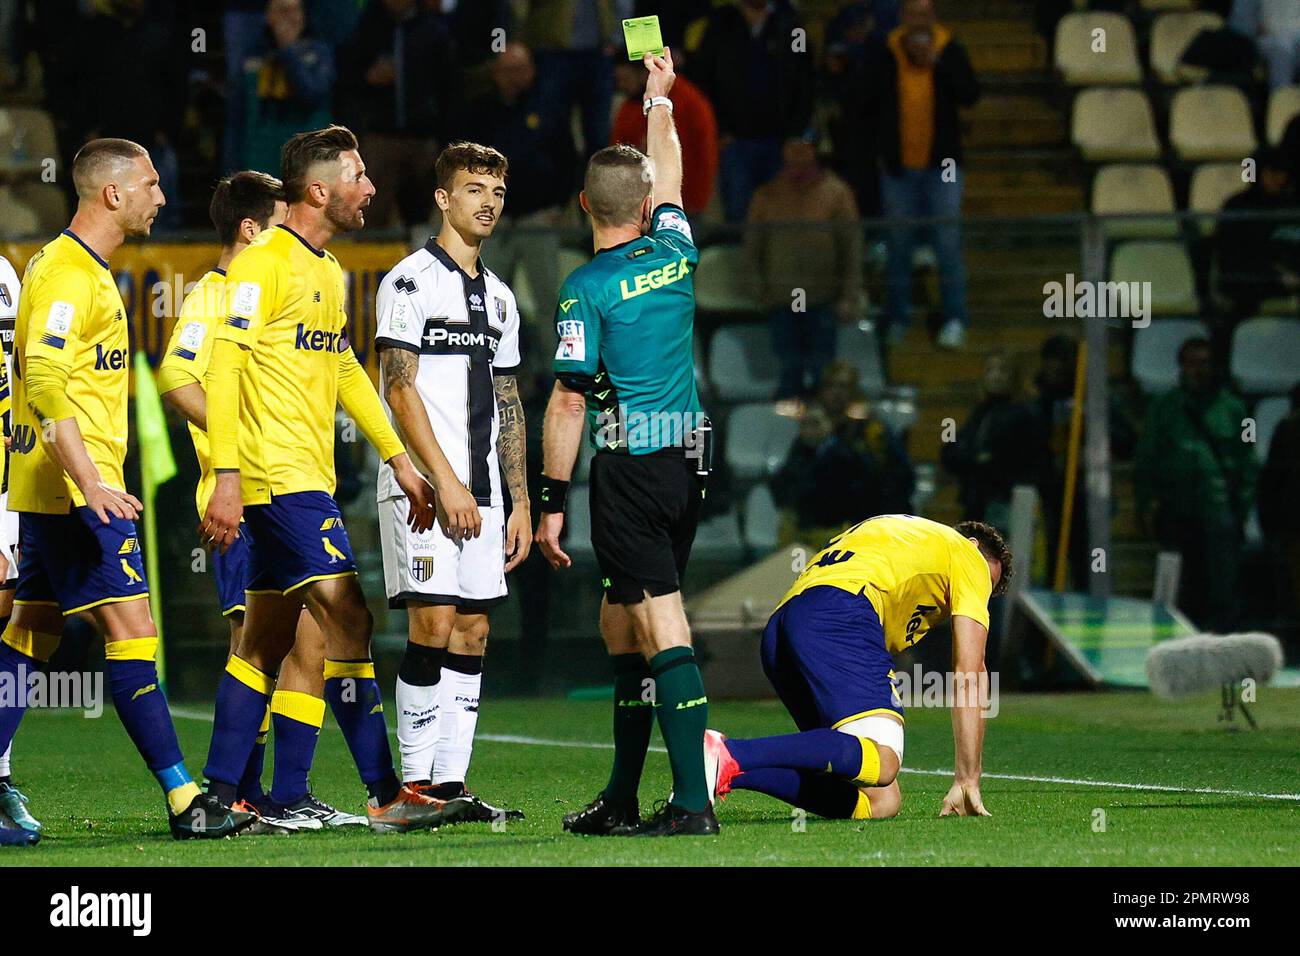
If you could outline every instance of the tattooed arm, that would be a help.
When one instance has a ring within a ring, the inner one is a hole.
[[[516,375],[498,375],[493,380],[499,418],[497,452],[510,492],[513,508],[506,536],[507,571],[511,570],[525,559],[531,547],[532,535],[531,517],[526,475],[526,425]]]
[[[445,534],[454,540],[477,537],[481,528],[481,517],[475,498],[459,480],[438,443],[415,383],[419,357],[416,353],[397,347],[381,347],[384,396],[393,413],[395,426],[404,443],[430,479],[436,492],[437,518]]]

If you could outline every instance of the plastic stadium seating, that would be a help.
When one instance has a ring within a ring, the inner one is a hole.
[[[726,423],[725,446],[726,462],[737,480],[766,479],[780,468],[799,430],[797,418],[778,414],[773,403],[753,403],[739,406],[733,410]]]
[[[880,359],[880,353],[874,331],[850,325],[839,325],[837,332],[836,357],[847,361],[859,371],[860,383],[868,396],[874,397],[882,394],[886,386],[886,378]]]
[[[56,233],[67,225],[70,217],[66,195],[56,184],[38,181],[20,182],[14,186],[14,192],[20,201],[35,213],[39,222],[39,231],[42,235]]]
[[[1242,323],[1234,332],[1230,365],[1231,373],[1245,392],[1253,394],[1281,394],[1289,391],[1300,379],[1300,322],[1295,319],[1260,317]]]
[[[915,387],[900,386],[890,390],[891,394],[887,397],[874,401],[871,405],[871,412],[900,436],[905,435],[915,423],[918,416]]]
[[[1165,85],[1174,85],[1203,79],[1207,71],[1202,68],[1179,67],[1179,62],[1192,40],[1204,30],[1216,30],[1223,27],[1223,19],[1215,13],[1190,11],[1165,13],[1157,18],[1151,31],[1150,62],[1152,71],[1158,80]]]
[[[1253,414],[1256,424],[1256,452],[1261,463],[1266,462],[1274,433],[1278,425],[1290,412],[1290,401],[1288,397],[1276,396],[1261,400],[1256,407]]]
[[[780,512],[767,485],[762,484],[752,487],[746,498],[743,526],[743,538],[745,546],[751,551],[763,554],[773,551],[777,547],[780,518]]]
[[[1248,100],[1240,90],[1221,84],[1180,89],[1175,95],[1171,104],[1169,139],[1174,152],[1183,161],[1239,160],[1252,154],[1257,144]]]
[[[1192,264],[1182,244],[1175,241],[1144,240],[1122,243],[1115,248],[1110,267],[1110,280],[1118,282],[1151,282],[1151,311],[1154,316],[1167,315],[1183,316],[1200,312],[1196,290]]]
[[[1177,385],[1179,376],[1177,354],[1184,341],[1194,337],[1208,337],[1208,328],[1202,321],[1191,319],[1164,318],[1155,321],[1147,328],[1133,330],[1132,375],[1145,394],[1158,394],[1168,391]]]
[[[741,247],[734,245],[713,245],[702,249],[695,276],[696,305],[699,311],[707,313],[735,314],[742,313],[754,314],[760,311],[752,283],[753,265],[744,255]]]
[[[1114,220],[1104,223],[1105,234],[1112,238],[1173,238],[1179,234],[1179,221],[1169,216],[1176,211],[1172,183],[1168,173],[1163,167],[1153,164],[1113,164],[1101,168],[1094,179],[1091,204],[1092,213],[1099,216],[1153,213],[1158,218],[1135,220]]]
[[[744,547],[740,529],[739,517],[736,511],[732,510],[722,514],[706,519],[699,524],[691,553],[693,557],[725,559],[735,559],[742,556]]]
[[[729,325],[718,329],[711,342],[709,357],[709,379],[718,398],[724,401],[750,401],[770,398],[776,391],[778,376],[776,359],[771,346],[770,333],[766,325]]]
[[[18,196],[11,187],[0,184],[0,239],[15,239],[40,234],[40,219],[37,213]]]
[[[1246,189],[1248,185],[1243,179],[1243,169],[1239,162],[1202,164],[1196,168],[1191,179],[1189,199],[1189,208],[1192,212],[1218,214],[1229,198]],[[1206,218],[1199,221],[1198,226],[1202,234],[1211,234],[1215,228],[1215,220]]]
[[[1056,66],[1066,84],[1072,86],[1130,84],[1141,82],[1142,72],[1137,53],[1137,39],[1130,20],[1119,14],[1104,12],[1074,12],[1062,18],[1057,28],[1054,44],[1054,58]],[[1094,50],[1094,32],[1098,30],[1104,30],[1105,49],[1102,53]]]
[[[1072,141],[1087,162],[1158,160],[1160,156],[1160,144],[1156,134],[1154,117],[1150,103],[1145,94],[1137,90],[1123,89],[1090,88],[1080,92],[1074,102],[1072,122]]]
[[[1287,86],[1275,90],[1270,97],[1268,104],[1266,124],[1267,141],[1274,146],[1279,145],[1288,125],[1293,118],[1300,113],[1300,86]]]
[[[562,542],[562,549],[572,557],[589,557],[595,554],[590,539],[591,532],[589,500],[589,486],[575,484],[570,488],[565,511],[565,521],[567,533]]]
[[[57,144],[54,125],[48,113],[41,109],[25,108],[0,108],[0,171],[12,175],[36,175],[42,172],[42,161],[60,156]]]

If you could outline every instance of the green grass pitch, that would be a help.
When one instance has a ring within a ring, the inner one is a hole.
[[[485,699],[470,782],[487,800],[524,808],[528,818],[498,833],[485,823],[405,835],[376,835],[360,828],[276,838],[243,837],[215,843],[174,843],[167,835],[160,796],[110,709],[97,721],[66,712],[29,713],[15,743],[14,773],[47,830],[38,847],[0,849],[0,865],[102,866],[505,865],[1293,865],[1300,818],[1295,740],[1300,728],[1300,690],[1264,690],[1256,709],[1262,730],[1229,734],[1216,725],[1216,695],[1170,704],[1144,694],[1005,695],[987,731],[983,791],[992,819],[936,818],[950,778],[930,772],[952,767],[949,714],[932,709],[909,712],[903,811],[892,821],[858,822],[808,818],[802,828],[789,807],[756,794],[736,792],[721,805],[722,836],[710,839],[642,840],[573,837],[560,831],[560,817],[597,793],[608,772],[608,705],[588,702]],[[313,779],[318,794],[338,806],[360,807],[362,793],[340,734],[328,723],[321,736]],[[710,724],[738,737],[790,731],[790,721],[775,703],[714,703]],[[177,706],[177,724],[190,769],[198,773],[209,741],[206,709]],[[669,789],[665,756],[654,751],[641,790],[646,807]]]

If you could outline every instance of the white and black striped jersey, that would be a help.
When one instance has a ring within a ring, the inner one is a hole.
[[[376,347],[405,349],[420,355],[416,383],[438,443],[456,474],[481,505],[502,506],[503,502],[496,445],[499,424],[492,376],[517,373],[519,364],[519,315],[515,297],[507,285],[478,262],[478,276],[470,278],[433,239],[397,264],[381,281],[377,294]],[[402,494],[387,464],[380,466],[377,497],[381,500]]]
[[[9,399],[12,385],[12,358],[17,310],[20,291],[20,281],[11,263],[4,257],[0,255],[0,346],[3,352],[4,373],[3,382],[0,388],[4,393],[0,398]],[[6,447],[4,453],[3,485],[0,492],[7,491],[8,483],[8,451]],[[7,437],[11,434],[12,414],[7,411],[3,417],[3,435]]]

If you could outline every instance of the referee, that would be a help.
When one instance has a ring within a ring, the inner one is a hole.
[[[588,835],[710,835],[718,832],[702,744],[709,709],[679,591],[698,521],[709,469],[709,425],[698,400],[693,363],[694,271],[699,258],[681,202],[681,152],[667,95],[675,78],[668,49],[661,58],[647,55],[646,111],[649,158],[630,146],[612,146],[595,153],[587,167],[581,203],[593,226],[595,257],[568,277],[560,290],[557,314],[556,383],[545,415],[541,512],[536,542],[557,570],[573,563],[560,547],[566,495],[585,427],[596,450],[590,476],[591,537],[602,575],[601,632],[615,669],[614,758],[610,782],[589,806],[565,817],[564,829]],[[638,787],[656,712],[674,776],[672,797],[658,813],[642,822],[637,806]]]

